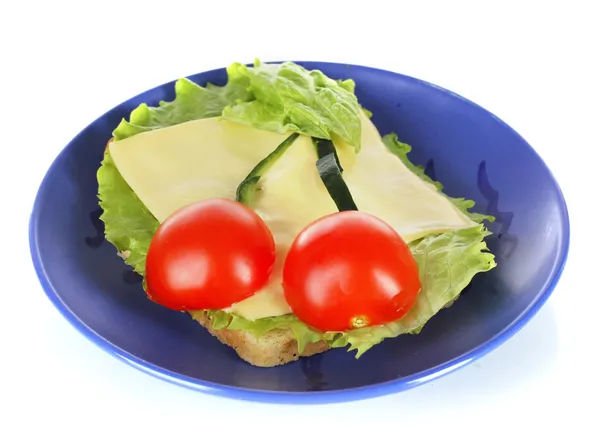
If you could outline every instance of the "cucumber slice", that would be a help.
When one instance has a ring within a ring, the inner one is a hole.
[[[298,137],[300,133],[293,133],[287,138],[274,150],[266,157],[258,163],[242,182],[239,185],[236,192],[236,201],[237,201],[251,207],[257,188],[257,184],[261,177],[273,164],[291,145]]]
[[[319,160],[315,163],[321,179],[339,211],[358,210],[351,194],[342,176],[343,170],[338,157],[334,144],[329,140],[313,138]]]

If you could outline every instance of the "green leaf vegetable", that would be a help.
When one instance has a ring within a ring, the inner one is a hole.
[[[158,107],[149,107],[145,102],[132,111],[129,121],[123,119],[113,133],[115,140],[121,140],[143,132],[166,127],[193,120],[219,116],[228,104],[253,100],[253,96],[248,90],[249,82],[243,65],[234,64],[227,68],[228,81],[226,85],[221,87],[209,84],[204,88],[185,78],[179,79],[175,84],[175,99],[169,102],[161,101]]]
[[[97,174],[100,204],[103,211],[101,218],[105,226],[105,236],[108,241],[116,246],[128,265],[132,266],[137,273],[144,276],[146,256],[152,238],[159,226],[159,222],[144,205],[122,177],[108,153],[106,153]]]
[[[236,70],[245,75],[249,84],[247,89],[255,96],[252,101],[239,102],[228,105],[223,111],[223,117],[238,122],[257,128],[281,133],[292,132],[299,132],[316,138],[331,139],[336,135],[355,148],[357,153],[360,149],[361,125],[358,115],[361,108],[354,93],[354,84],[352,80],[338,81],[330,79],[318,70],[308,71],[299,65],[289,62],[278,64],[266,64],[256,61],[253,68],[248,68],[240,64],[235,64]]]
[[[179,80],[176,85],[176,98],[170,102],[163,102],[157,107],[149,107],[143,104],[132,112],[129,122],[123,120],[113,133],[116,141],[139,133],[196,119],[222,115],[234,120],[243,120],[254,127],[276,131],[295,131],[328,139],[335,133],[356,146],[356,134],[360,135],[360,126],[340,129],[349,116],[358,106],[353,93],[354,85],[351,81],[336,82],[315,71],[304,72],[288,64],[274,66],[258,64],[258,72],[235,63],[228,70],[229,82],[224,87],[210,86],[203,88],[187,80]],[[208,311],[214,329],[225,328],[248,331],[258,337],[277,329],[292,329],[301,352],[307,343],[325,340],[332,347],[348,347],[349,351],[356,350],[356,358],[384,339],[410,333],[418,333],[430,318],[451,302],[456,299],[476,274],[488,271],[496,266],[493,255],[487,249],[484,238],[490,234],[481,222],[494,217],[468,212],[475,202],[461,198],[448,198],[460,209],[479,225],[438,235],[431,235],[413,242],[409,246],[418,265],[422,288],[412,309],[400,320],[380,326],[367,327],[351,331],[322,333],[313,329],[291,314],[251,321],[240,316],[220,311]],[[121,253],[126,263],[142,276],[145,271],[145,259],[150,242],[159,224],[124,180],[107,153],[98,172],[99,196],[106,237]],[[431,180],[420,166],[413,165],[408,158],[410,146],[400,142],[395,134],[388,134],[383,139],[386,146],[411,170],[425,181],[433,184],[441,191],[442,185]],[[314,90],[323,88],[334,101],[326,103],[322,96],[317,103],[306,89]],[[303,108],[296,113],[293,109],[298,101],[309,102],[314,116],[310,117]],[[342,108],[329,110],[326,117],[323,107],[331,107],[338,103]],[[191,311],[192,318],[202,313]],[[280,112],[286,112],[288,117],[281,117]],[[321,132],[309,130],[316,127]],[[266,101],[274,101],[270,106]]]

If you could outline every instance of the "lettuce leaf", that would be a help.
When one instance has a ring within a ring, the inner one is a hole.
[[[355,148],[357,153],[360,149],[361,126],[359,115],[361,108],[354,93],[354,84],[352,80],[340,81],[332,80],[317,70],[310,71],[292,62],[277,64],[263,64],[258,59],[252,69],[236,63],[236,67],[246,76],[249,83],[248,90],[255,96],[252,101],[240,102],[227,106],[223,111],[223,118],[246,124],[253,127],[282,133],[291,132],[298,132],[317,138],[332,139],[334,134],[340,137]]]
[[[127,264],[131,266],[139,275],[144,275],[146,255],[153,235],[158,228],[159,223],[125,181],[117,169],[109,154],[106,153],[97,174],[99,189],[98,195],[103,212],[100,217],[105,226],[105,238],[116,247]]]
[[[185,78],[179,79],[175,84],[175,99],[169,102],[161,101],[158,107],[149,107],[145,102],[132,111],[129,121],[123,119],[113,133],[115,140],[120,140],[143,132],[174,125],[192,120],[220,116],[225,107],[238,102],[251,101],[252,95],[247,89],[249,85],[249,80],[246,74],[246,69],[243,65],[233,64],[227,68],[228,81],[226,85],[221,87],[209,84],[204,88]]]
[[[358,148],[355,135],[360,136],[360,122],[357,130],[350,125],[355,106],[354,82],[334,82],[317,71],[307,72],[292,66],[258,65],[258,74],[238,63],[228,67],[228,85],[221,87],[209,85],[203,88],[186,79],[176,82],[176,98],[170,102],[161,102],[158,108],[142,104],[132,112],[129,121],[123,120],[113,133],[116,141],[139,133],[196,119],[218,116],[223,112],[226,117],[263,129],[288,128],[318,137],[329,138],[331,134],[338,134]],[[368,327],[343,333],[335,332],[322,333],[305,324],[292,314],[251,321],[238,315],[217,311],[209,311],[213,327],[248,331],[258,337],[276,329],[292,329],[301,352],[308,342],[324,340],[332,347],[348,347],[349,351],[356,350],[356,358],[384,339],[408,333],[418,333],[430,318],[457,298],[477,273],[488,271],[495,267],[494,257],[487,249],[484,238],[490,234],[482,223],[485,219],[493,222],[493,217],[469,212],[475,202],[462,198],[448,198],[479,225],[471,228],[429,236],[411,243],[410,247],[419,267],[422,289],[411,312],[398,321],[381,326]],[[153,235],[158,227],[158,222],[124,180],[107,152],[98,171],[99,197],[106,238],[115,246],[127,263],[139,274],[144,275],[146,254]],[[350,123],[342,127],[324,113],[310,95],[319,88],[328,94],[342,95],[341,111]],[[422,167],[413,164],[408,157],[411,147],[399,141],[395,134],[388,134],[382,138],[388,149],[401,159],[406,166],[425,181],[433,184],[443,194],[441,184],[428,177]],[[312,116],[289,115],[297,109],[300,114],[312,110]],[[312,106],[300,107],[299,101],[313,101]],[[192,318],[200,311],[191,311]],[[351,99],[344,92],[352,94]]]

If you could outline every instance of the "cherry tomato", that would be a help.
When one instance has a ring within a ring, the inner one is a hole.
[[[251,209],[240,203],[225,199],[208,199],[182,208],[175,212],[160,225],[151,242],[146,261],[146,285],[149,298],[159,304],[175,310],[218,309],[225,308],[254,294],[264,286],[269,278],[275,261],[275,245],[273,237],[263,220]]]
[[[394,229],[375,216],[359,211],[345,211],[326,216],[308,225],[295,239],[286,257],[283,270],[283,284],[285,297],[295,315],[305,323],[323,331],[344,331],[360,327],[378,325],[400,319],[411,308],[420,289],[420,284],[417,265],[407,245]]]

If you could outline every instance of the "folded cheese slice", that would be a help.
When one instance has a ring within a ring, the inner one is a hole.
[[[115,164],[126,181],[153,215],[161,222],[177,209],[190,203],[212,197],[235,198],[236,187],[256,165],[289,135],[258,130],[219,118],[208,118],[144,133],[110,144],[109,151]],[[386,148],[376,128],[366,116],[362,115],[362,147],[358,154],[348,145],[340,141],[335,142],[344,171],[343,175],[359,209],[377,216],[387,222],[408,242],[436,233],[469,227],[475,224],[432,186],[414,174]],[[258,182],[260,187],[252,205],[272,231],[277,247],[277,258],[273,273],[267,285],[255,295],[235,304],[226,310],[243,316],[251,320],[290,313],[281,285],[283,263],[290,246],[297,234],[308,224],[321,217],[338,211],[322,182],[315,167],[317,156],[310,137],[301,136],[274,163]]]

